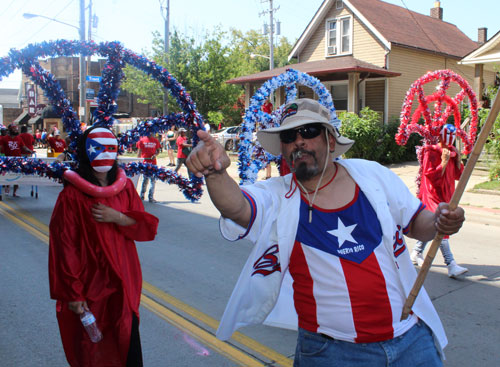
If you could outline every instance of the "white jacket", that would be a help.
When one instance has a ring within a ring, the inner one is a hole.
[[[223,236],[229,240],[235,240],[245,237],[255,244],[245,265],[229,300],[217,331],[217,338],[224,340],[229,339],[234,331],[243,326],[264,322],[276,326],[297,329],[297,316],[293,307],[291,279],[288,269],[289,261],[295,238],[299,219],[300,193],[298,189],[293,192],[294,184],[290,175],[260,182],[242,187],[255,201],[254,213],[255,219],[247,230],[228,219],[221,217],[220,228]],[[393,259],[395,269],[406,295],[410,292],[416,278],[416,271],[410,259],[408,249],[404,250],[398,257],[394,256],[394,246],[396,235],[401,237],[405,246],[402,229],[409,225],[420,205],[420,201],[414,197],[398,176],[388,169],[374,162],[354,159],[336,161],[346,168],[348,172],[364,193],[377,214],[383,233],[383,244],[387,251],[387,255]],[[412,308],[413,312],[433,330],[436,347],[443,357],[442,351],[448,342],[441,322],[426,291],[422,288]],[[261,267],[270,272],[268,275],[252,274]],[[279,251],[268,251],[277,249],[275,244],[279,244]],[[279,265],[280,271],[271,271]]]

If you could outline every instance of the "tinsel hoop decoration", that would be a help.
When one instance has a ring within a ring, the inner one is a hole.
[[[117,108],[117,100],[123,75],[123,67],[128,64],[144,72],[167,89],[176,100],[183,112],[144,120],[135,128],[125,133],[119,141],[121,151],[126,147],[136,143],[141,136],[162,132],[173,126],[188,128],[192,132],[194,145],[198,144],[197,130],[204,129],[204,122],[189,94],[185,89],[165,68],[146,58],[122,47],[119,42],[106,42],[102,43],[60,40],[27,45],[23,50],[11,49],[6,57],[0,58],[0,80],[18,68],[43,90],[57,114],[61,117],[64,128],[71,138],[71,146],[75,149],[77,140],[82,133],[80,123],[70,101],[56,79],[38,63],[38,58],[59,57],[71,57],[77,55],[89,56],[96,55],[107,59],[102,71],[102,77],[97,97],[98,105],[93,114],[94,125],[111,128],[115,120],[113,116]],[[130,163],[122,166],[127,175],[143,174],[171,184],[177,184],[188,200],[197,201],[202,196],[202,179],[193,176],[190,180],[183,178],[173,171],[147,164]],[[71,167],[66,163],[41,164],[39,160],[27,158],[11,158],[1,157],[0,162],[0,174],[11,172],[33,174],[58,180],[62,179],[64,171]]]
[[[472,150],[476,137],[478,120],[476,95],[466,80],[451,70],[437,70],[426,74],[413,83],[407,93],[403,104],[400,119],[400,126],[395,138],[398,145],[405,145],[412,133],[417,133],[424,138],[424,144],[436,144],[439,139],[439,134],[442,126],[448,123],[448,120],[452,115],[457,134],[463,142],[462,154],[469,154]],[[463,129],[461,125],[460,103],[465,102],[467,96],[471,119],[468,132]],[[430,95],[426,96],[424,90],[425,85],[435,81],[439,81],[436,91]],[[453,82],[457,84],[460,90],[454,97],[450,97],[447,92]],[[411,112],[416,98],[418,105],[413,114]],[[434,103],[432,114],[431,112],[430,103]],[[418,123],[422,117],[425,124]]]
[[[253,142],[253,132],[262,129],[278,126],[283,108],[287,103],[297,98],[297,84],[311,88],[319,98],[317,101],[330,110],[331,114],[331,122],[335,127],[340,128],[341,123],[337,116],[333,101],[330,93],[320,80],[308,74],[292,69],[287,69],[287,71],[267,81],[255,92],[250,101],[249,107],[246,109],[242,126],[242,131],[240,135],[239,154],[239,168],[240,184],[252,183],[256,181],[257,177],[258,171],[265,167],[271,161],[275,161],[279,164],[281,158],[272,155],[264,150],[257,141]],[[281,87],[286,87],[286,102],[270,114],[266,112],[262,111],[262,106],[271,93]]]

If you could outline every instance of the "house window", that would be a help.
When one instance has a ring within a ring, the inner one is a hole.
[[[327,56],[334,55],[338,55],[347,54],[351,53],[352,25],[352,21],[351,17],[342,17],[344,18],[335,19],[327,21]]]
[[[348,107],[348,85],[346,84],[336,84],[338,85],[331,86],[331,93],[334,104],[335,109],[341,111],[346,111]]]
[[[341,0],[337,0],[335,1],[336,9],[342,9],[343,7],[343,1]]]

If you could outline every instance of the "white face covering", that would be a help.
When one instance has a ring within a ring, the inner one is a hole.
[[[117,157],[118,146],[117,139],[111,131],[105,128],[95,128],[88,136],[86,140],[86,151],[92,167],[95,171],[103,173],[110,171]]]
[[[441,139],[444,144],[449,145],[453,144],[455,140],[456,134],[456,128],[454,125],[450,124],[446,124],[442,127],[441,134]]]

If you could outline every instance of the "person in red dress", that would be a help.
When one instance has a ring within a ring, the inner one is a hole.
[[[455,181],[459,180],[464,168],[460,158],[460,154],[456,148],[452,145],[455,139],[456,133],[456,129],[454,125],[450,124],[446,124],[442,127],[439,143],[434,145],[424,145],[422,148],[422,176],[418,198],[425,204],[430,211],[434,211],[441,201],[448,203],[451,199],[455,190]],[[445,236],[441,242],[440,249],[448,269],[448,276],[454,278],[468,271],[468,269],[457,264],[451,251],[449,243],[449,236]],[[416,265],[420,266],[424,263],[423,252],[426,246],[427,242],[417,241],[416,245],[411,254],[411,259]]]
[[[54,133],[54,137],[52,137],[48,138],[48,142],[51,149],[54,153],[61,153],[65,151],[66,145],[65,141],[60,137],[60,131],[55,129]]]
[[[77,171],[65,171],[64,189],[59,194],[50,222],[49,271],[50,297],[56,301],[56,312],[64,351],[68,362],[72,367],[109,366],[143,366],[139,329],[139,310],[142,282],[142,273],[134,241],[152,241],[156,235],[159,219],[146,212],[132,182],[117,165],[117,140],[109,129],[93,126],[83,134],[78,144],[77,153],[79,164]],[[96,343],[91,342],[78,316],[89,309],[94,315],[104,338]]]
[[[21,129],[21,134],[19,135],[23,141],[25,145],[30,151],[34,151],[34,145],[35,139],[32,134],[28,133],[28,131],[27,126],[22,126]],[[28,155],[26,152],[24,155]]]
[[[144,136],[138,141],[136,145],[138,149],[138,157],[143,158],[143,162],[152,164],[157,165],[156,157],[159,153],[161,146],[160,142],[150,133],[148,136]],[[145,193],[147,189],[148,182],[151,181],[150,188],[148,196],[149,202],[155,203],[157,201],[154,199],[155,183],[155,178],[153,177],[150,178],[144,175],[143,176],[143,180],[140,198],[144,200]]]
[[[8,127],[8,135],[4,136],[1,141],[0,149],[2,153],[6,156],[11,157],[20,157],[24,154],[28,155],[32,155],[33,151],[26,147],[23,140],[19,135],[18,126],[14,124],[10,124]],[[18,185],[14,185],[13,196],[15,197],[19,195],[17,195]],[[5,186],[5,192],[9,193],[10,189],[8,186]]]

